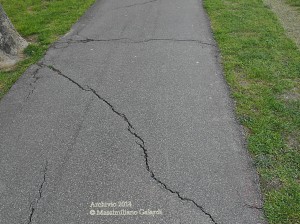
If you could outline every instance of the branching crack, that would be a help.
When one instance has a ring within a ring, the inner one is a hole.
[[[35,69],[32,74],[33,81],[29,84],[31,88],[31,89],[26,98],[27,101],[29,98],[33,93],[35,89],[34,83],[35,84],[37,82],[40,77],[37,77],[37,75],[40,69],[42,69],[42,65],[41,67],[38,63],[37,66],[39,67]]]
[[[43,195],[43,188],[46,182],[46,178],[48,166],[48,162],[47,159],[43,170],[43,179],[41,184],[40,185],[38,192],[38,196],[32,203],[31,201],[30,208],[30,212],[27,224],[33,223],[32,222],[34,213],[37,208],[39,202]]]
[[[214,44],[199,40],[195,39],[185,39],[165,38],[153,38],[141,40],[135,40],[128,38],[124,38],[106,39],[97,39],[85,38],[87,39],[79,40],[74,40],[70,39],[66,41],[62,42],[56,42],[52,47],[56,49],[68,48],[69,44],[81,43],[98,42],[111,42],[128,43],[137,44],[150,42],[159,41],[178,42],[192,42],[200,44],[209,46],[216,47],[216,45]]]
[[[100,100],[109,106],[112,111],[124,120],[127,124],[127,129],[130,134],[136,139],[136,144],[141,148],[143,152],[146,170],[147,170],[153,180],[164,189],[171,193],[176,195],[180,200],[192,203],[192,204],[204,213],[213,223],[217,224],[217,223],[214,219],[211,214],[206,211],[203,207],[193,200],[189,198],[183,196],[180,192],[173,190],[169,187],[157,177],[151,168],[149,162],[148,150],[145,145],[145,142],[142,137],[138,134],[133,126],[130,122],[126,115],[116,110],[112,104],[102,97],[92,88],[88,86],[86,88],[74,80],[64,74],[58,69],[50,65],[46,65],[44,64],[42,65],[47,67],[59,75],[70,81],[83,91],[90,92],[93,94]]]
[[[158,1],[159,0],[151,0],[149,1],[144,2],[140,3],[137,3],[125,6],[119,7],[112,10],[115,10],[120,9],[127,8],[135,6],[143,5],[151,3]]]

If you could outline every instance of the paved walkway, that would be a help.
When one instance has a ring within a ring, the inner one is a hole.
[[[235,120],[232,103],[218,61],[218,52],[209,27],[209,23],[200,1],[196,0],[101,0],[96,3],[68,34],[51,47],[41,62],[31,67],[13,87],[0,103],[0,223],[7,224],[33,223],[42,224],[90,224],[194,224],[225,223],[254,224],[261,223],[262,210],[257,177],[245,148],[241,129]]]

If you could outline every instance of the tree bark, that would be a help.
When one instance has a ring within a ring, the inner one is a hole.
[[[0,5],[0,68],[3,68],[11,66],[15,64],[16,62],[20,60],[21,54],[24,48],[28,46],[28,44],[18,33],[12,24],[5,12],[1,4]]]

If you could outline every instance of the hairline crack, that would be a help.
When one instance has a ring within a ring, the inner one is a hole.
[[[122,9],[131,7],[143,5],[159,1],[160,0],[151,0],[149,1],[138,3],[133,4],[120,7],[112,9],[115,10]]]
[[[30,204],[30,213],[29,215],[27,224],[28,224],[32,223],[33,217],[34,214],[36,209],[37,209],[38,204],[43,195],[43,189],[46,182],[46,178],[48,167],[48,162],[46,159],[45,165],[43,171],[43,180],[41,184],[40,185],[38,192],[39,193],[37,199],[36,197],[34,202],[33,200]]]
[[[32,79],[33,77],[33,81],[29,83],[29,85],[31,89],[27,95],[26,98],[27,101],[31,95],[32,95],[35,89],[34,83],[35,85],[36,83],[40,77],[37,77],[37,75],[40,70],[40,69],[44,68],[38,64],[38,63],[35,65],[39,66],[32,72],[31,77]]]

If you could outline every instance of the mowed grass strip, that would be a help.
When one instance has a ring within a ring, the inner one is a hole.
[[[274,13],[278,16],[279,20],[284,28],[287,35],[289,37],[295,42],[299,49],[300,49],[300,10],[296,10],[300,8],[287,4],[285,0],[263,0],[264,3],[269,6]],[[299,2],[300,4],[300,0],[298,0]]]
[[[292,6],[294,6],[299,7],[298,9],[300,10],[300,4],[300,0],[286,0],[286,2]]]
[[[283,29],[274,13],[260,0],[204,0],[204,4],[210,18],[214,36],[220,48],[225,76],[231,88],[232,95],[236,102],[236,112],[239,119],[245,128],[249,150],[252,155],[260,177],[264,200],[264,210],[266,217],[270,224],[295,224],[300,223],[300,103],[300,53],[294,42],[287,38]]]
[[[0,0],[0,2],[17,30],[21,35],[31,43],[25,50],[24,53],[25,60],[21,61],[12,71],[0,71],[0,99],[4,95],[25,70],[32,64],[38,61],[44,54],[50,44],[59,38],[59,36],[64,35],[78,19],[96,0],[21,0]]]

